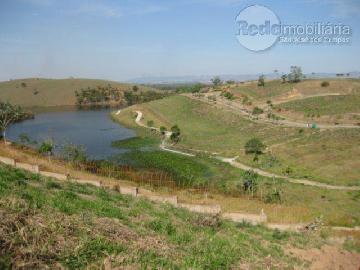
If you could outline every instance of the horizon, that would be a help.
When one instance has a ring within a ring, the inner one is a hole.
[[[341,23],[350,25],[352,29],[351,43],[346,45],[297,45],[277,44],[264,52],[252,52],[243,47],[236,39],[237,26],[234,20],[241,10],[254,2],[246,0],[228,0],[218,3],[212,0],[186,0],[181,2],[156,0],[146,1],[139,0],[133,1],[91,0],[67,1],[45,0],[17,0],[0,2],[0,58],[1,64],[0,81],[35,77],[60,79],[69,77],[110,80],[126,82],[145,77],[174,77],[271,74],[275,69],[282,73],[287,73],[291,65],[297,65],[303,68],[304,73],[343,73],[360,71],[360,66],[357,55],[360,48],[360,40],[356,30],[360,24],[355,15],[360,11],[360,3],[353,0],[336,1],[332,0],[325,0],[318,2],[311,0],[300,0],[284,4],[279,1],[257,1],[256,3],[268,7],[280,17],[282,22],[297,24],[319,22]]]

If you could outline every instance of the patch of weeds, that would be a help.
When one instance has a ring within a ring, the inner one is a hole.
[[[278,240],[285,240],[289,238],[289,233],[285,231],[283,232],[279,231],[281,230],[275,229],[273,232],[272,237],[273,239]]]
[[[181,268],[175,264],[169,260],[169,259],[159,255],[152,251],[142,251],[144,250],[140,251],[135,262],[140,264],[140,269],[170,269],[177,270]]]
[[[66,181],[66,186],[65,184],[66,190],[71,191],[75,193],[77,193],[87,195],[92,195],[94,193],[94,189],[91,186],[78,184],[77,183],[67,182]]]
[[[49,181],[46,182],[45,187],[48,189],[62,189],[62,188],[61,184],[58,183],[54,181],[49,180]]]
[[[100,189],[96,190],[96,191],[95,195],[100,199],[104,201],[112,201],[112,197],[111,196],[106,190],[102,188],[103,189]]]
[[[54,195],[52,202],[54,207],[59,209],[62,212],[68,214],[73,214],[80,210],[75,207],[75,201],[79,201],[80,200],[79,198],[74,192],[70,191],[61,191],[58,193]]]
[[[176,234],[176,229],[175,227],[170,220],[165,219],[161,219],[157,218],[159,219],[155,219],[147,223],[147,227],[156,232],[159,233],[165,234],[169,236]]]
[[[0,269],[3,270],[10,270],[12,269],[11,262],[11,256],[6,254],[1,254],[0,259]]]
[[[188,232],[184,232],[180,233],[179,232],[170,236],[170,241],[178,245],[184,245],[189,243],[193,241],[193,239],[194,239],[192,234]]]
[[[237,250],[226,240],[216,236],[209,239],[200,241],[192,248],[191,255],[185,258],[185,269],[206,269],[211,270],[226,269],[230,269],[237,257]]]
[[[136,137],[123,140],[117,141],[112,142],[112,146],[115,147],[119,148],[132,149],[151,148],[157,148],[160,142],[160,138],[147,136],[145,137]]]
[[[343,246],[344,246],[345,249],[349,251],[354,252],[360,253],[360,243],[350,238],[346,240]]]
[[[96,238],[90,240],[86,242],[78,249],[74,251],[74,253],[63,257],[62,260],[63,265],[70,269],[81,269],[85,268],[90,264],[98,261],[101,259],[110,255],[116,255],[121,253],[126,250],[122,244],[110,242],[102,238]]]
[[[46,203],[47,197],[40,189],[30,188],[32,187],[28,187],[26,188],[22,188],[18,191],[18,195],[23,199],[27,201],[29,205],[29,207],[39,209],[43,207]]]

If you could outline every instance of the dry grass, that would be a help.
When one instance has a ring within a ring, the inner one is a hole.
[[[0,100],[27,107],[40,107],[63,106],[72,106],[76,105],[75,91],[84,88],[93,88],[99,86],[106,86],[109,84],[123,91],[132,89],[132,85],[117,82],[101,80],[83,79],[42,79],[30,78],[32,79],[11,80],[13,81],[0,82]],[[149,88],[140,86],[141,91]],[[26,83],[26,87],[22,86],[22,83]]]

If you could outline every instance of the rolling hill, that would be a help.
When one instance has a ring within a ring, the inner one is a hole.
[[[90,79],[50,79],[31,78],[27,79],[23,79],[0,82],[0,100],[5,101],[25,107],[40,107],[63,106],[72,106],[76,104],[75,91],[80,89],[93,88],[100,86],[102,87],[110,85],[123,91],[130,90],[133,85],[111,81]],[[151,88],[139,86],[140,90],[148,90]]]

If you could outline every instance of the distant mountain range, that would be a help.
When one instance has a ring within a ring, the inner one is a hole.
[[[127,81],[128,83],[143,84],[167,84],[196,83],[211,83],[211,79],[217,75],[202,75],[198,76],[163,76],[165,77],[149,76],[141,77],[132,79]],[[222,75],[218,75],[223,81],[233,80],[236,81],[241,81],[256,80],[262,74],[244,74],[234,75],[224,74]],[[307,78],[337,78],[336,73],[310,73],[306,74]],[[356,71],[352,71],[354,72],[346,72],[344,77],[355,78],[360,78],[360,72]],[[275,79],[281,77],[282,73],[271,73],[267,74],[264,74],[267,79]],[[349,73],[349,76],[346,76],[347,73]]]

